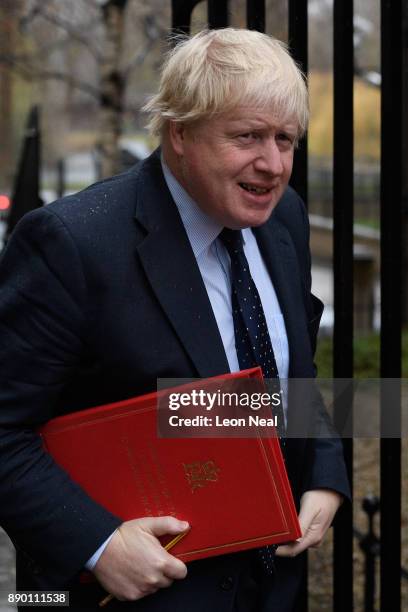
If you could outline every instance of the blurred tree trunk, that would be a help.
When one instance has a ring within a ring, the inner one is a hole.
[[[100,122],[98,142],[98,149],[101,157],[100,162],[101,174],[103,178],[120,172],[120,160],[119,139],[122,129],[122,120],[123,100],[125,85],[124,80],[121,74],[120,65],[124,27],[124,13],[129,0],[109,0],[102,6],[102,11],[106,37],[100,69],[101,80],[100,85]]]

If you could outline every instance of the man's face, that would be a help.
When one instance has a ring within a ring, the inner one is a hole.
[[[235,229],[258,226],[267,220],[281,197],[288,183],[292,171],[294,148],[297,135],[297,123],[277,121],[273,114],[268,111],[242,107],[230,112],[190,125],[182,125],[173,123],[170,127],[170,140],[179,160],[176,178],[202,209],[223,226]]]

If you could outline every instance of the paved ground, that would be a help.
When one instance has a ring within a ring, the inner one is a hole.
[[[7,593],[15,591],[15,574],[14,549],[8,537],[0,527],[0,612],[10,612],[15,611],[16,608],[7,603]]]

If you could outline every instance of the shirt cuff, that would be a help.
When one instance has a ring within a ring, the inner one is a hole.
[[[87,570],[92,571],[103,552],[117,530],[115,530],[103,543],[90,558],[87,562],[86,561],[85,567]]]

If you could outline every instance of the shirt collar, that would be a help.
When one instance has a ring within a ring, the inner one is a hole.
[[[196,258],[206,250],[218,236],[223,228],[222,226],[204,212],[191,197],[176,179],[165,162],[162,154],[161,157],[161,163],[164,176],[168,187],[177,207]]]

